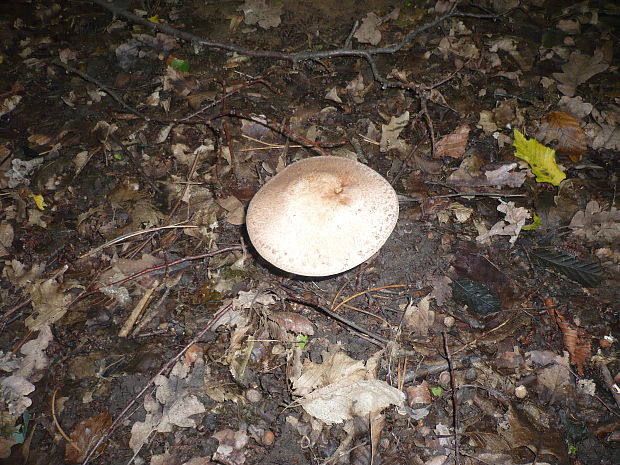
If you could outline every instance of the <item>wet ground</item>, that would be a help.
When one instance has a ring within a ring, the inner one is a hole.
[[[611,2],[487,2],[458,5],[458,12],[426,29],[421,27],[451,13],[452,2],[328,1],[272,2],[116,1],[117,14],[91,1],[21,2],[0,6],[0,331],[0,463],[203,464],[610,464],[620,463],[619,327],[620,214],[617,209],[620,138],[619,9]],[[257,189],[288,164],[325,153],[359,160],[384,176],[400,196],[400,216],[393,233],[378,253],[350,271],[326,278],[298,277],[275,269],[255,252],[244,226],[244,211]],[[371,55],[377,73],[354,51],[398,44],[420,27],[419,34],[401,50]],[[514,148],[517,128],[531,142]],[[191,38],[209,39],[211,46],[187,43]],[[326,402],[320,412],[310,400]]]

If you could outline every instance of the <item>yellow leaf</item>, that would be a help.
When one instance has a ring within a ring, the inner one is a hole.
[[[33,199],[38,209],[42,211],[48,206],[45,201],[43,196],[39,194],[34,195],[30,193],[29,197]]]
[[[148,21],[155,23],[160,23],[160,21],[158,15],[154,15],[154,16],[148,18]]]
[[[516,129],[514,131],[514,138],[515,156],[527,162],[535,175],[537,182],[548,182],[556,186],[567,177],[560,169],[555,160],[555,150],[540,144],[536,139],[526,139],[521,132]]]

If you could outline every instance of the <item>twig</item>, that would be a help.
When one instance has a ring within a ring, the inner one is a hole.
[[[356,331],[373,339],[385,345],[389,342],[387,339],[345,318],[331,310],[329,310],[315,303],[307,301],[303,299],[291,296],[286,296],[285,300],[312,308],[332,318]]]
[[[97,292],[106,287],[122,284],[148,274],[161,270],[166,270],[184,262],[209,258],[215,255],[235,250],[242,250],[242,246],[231,246],[225,248],[219,249],[215,251],[203,254],[192,256],[183,257],[174,261],[165,263],[161,265],[150,267],[142,270],[134,274],[102,286],[96,288],[87,292],[82,293],[77,299],[81,300],[82,299]]]
[[[515,198],[525,197],[525,194],[514,194],[492,193],[474,193],[458,192],[460,193],[445,194],[443,195],[431,196],[418,199],[412,198],[408,198],[403,196],[399,196],[399,202],[403,203],[406,202],[422,202],[426,200],[433,199],[442,198],[465,197],[498,197]]]
[[[162,226],[133,232],[122,235],[95,248],[79,257],[80,259],[91,256],[100,251],[108,247],[113,245],[124,241],[133,237],[158,231],[166,229],[187,228],[196,228],[199,226],[191,225],[184,225],[176,224],[174,225]]]
[[[69,445],[75,449],[81,454],[84,452],[81,449],[78,444],[69,437],[62,428],[60,424],[56,415],[56,410],[55,405],[58,388],[56,388],[53,393],[51,402],[51,406],[52,416],[53,422],[61,436],[67,441]]]
[[[608,386],[617,405],[620,409],[620,392],[618,387],[619,386],[615,384],[613,379],[606,364],[600,359],[596,364],[603,379],[606,385]]]
[[[347,298],[331,309],[332,312],[336,312],[339,308],[351,300],[355,299],[355,298],[368,293],[377,291],[390,288],[407,287],[407,284],[391,284],[393,285],[388,285],[374,288],[363,291],[353,295]]]
[[[411,158],[413,157],[424,140],[425,139],[421,139],[410,151],[402,162],[400,169],[394,177],[390,182],[392,186],[396,185],[396,184],[402,176]]]
[[[146,392],[153,383],[157,377],[165,373],[168,369],[172,368],[177,361],[184,355],[191,346],[199,341],[208,331],[212,329],[213,324],[220,316],[231,308],[233,304],[229,304],[217,312],[200,332],[176,354],[177,355],[167,362],[149,381],[142,389],[127,405],[116,418],[107,430],[90,449],[86,457],[81,465],[86,465],[90,460],[95,451],[102,445],[116,429],[125,418],[127,413],[138,401]]]
[[[288,54],[279,51],[267,50],[251,50],[239,46],[206,40],[187,32],[179,30],[163,23],[155,23],[122,9],[115,5],[104,0],[91,0],[96,4],[106,9],[117,16],[121,16],[148,29],[164,33],[187,41],[194,44],[216,49],[234,52],[242,55],[259,58],[270,58],[290,62],[294,65],[303,61],[342,57],[356,57],[365,59],[368,63],[376,80],[382,84],[384,88],[393,87],[397,88],[414,89],[414,86],[394,80],[389,80],[381,76],[373,57],[377,55],[396,53],[410,43],[422,33],[453,17],[462,17],[482,19],[497,19],[503,15],[465,13],[457,11],[458,2],[455,3],[449,12],[427,23],[412,31],[400,42],[391,46],[370,48],[362,50],[356,50],[344,48],[324,51],[308,51]]]
[[[461,461],[460,459],[459,442],[460,438],[459,436],[460,422],[458,406],[457,388],[455,379],[453,362],[448,343],[447,335],[445,331],[442,334],[444,348],[449,368],[453,409],[454,431],[454,443],[455,461],[456,465],[460,465]]]
[[[62,67],[66,70],[81,77],[85,80],[94,84],[120,104],[123,108],[146,121],[151,121],[152,119],[148,116],[140,112],[126,103],[119,95],[97,79],[59,60],[53,60],[52,63]]]
[[[161,194],[161,191],[154,182],[145,172],[141,164],[138,163],[133,155],[125,146],[119,138],[111,131],[108,136],[119,146],[121,150],[129,160],[132,165],[137,169],[141,176],[153,190],[159,194]]]

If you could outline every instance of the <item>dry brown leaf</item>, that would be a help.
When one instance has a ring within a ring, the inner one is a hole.
[[[406,309],[403,317],[403,321],[406,326],[414,330],[418,335],[427,336],[430,328],[433,324],[435,319],[435,312],[430,310],[430,295],[426,295],[417,305],[410,303]]]
[[[555,111],[547,114],[543,119],[536,138],[547,144],[552,141],[557,141],[558,145],[557,150],[568,155],[573,162],[578,163],[587,150],[587,140],[586,135],[578,120],[570,114],[560,111]]]
[[[309,335],[314,335],[314,329],[312,324],[309,319],[304,316],[297,313],[289,312],[273,312],[268,317],[281,327],[291,332]]]
[[[465,124],[458,127],[450,134],[444,137],[437,142],[434,157],[440,157],[447,156],[455,158],[460,158],[463,154],[467,145],[470,128],[468,124]]]
[[[381,39],[381,33],[378,28],[381,23],[381,19],[376,14],[371,12],[366,15],[360,26],[356,31],[353,37],[357,39],[361,43],[367,43],[373,45],[377,45]]]
[[[416,404],[431,404],[432,400],[431,393],[428,384],[425,379],[423,382],[418,385],[408,387],[406,391],[407,397],[407,402],[409,406]]]
[[[568,463],[568,459],[564,442],[557,431],[539,424],[536,419],[529,415],[524,411],[519,410],[511,405],[507,414],[508,419],[510,426],[510,430],[506,431],[501,431],[500,434],[510,443],[512,448],[526,447],[536,454],[551,454],[557,458],[563,463]]]
[[[96,443],[103,435],[112,423],[112,419],[109,412],[105,411],[101,413],[85,420],[78,424],[70,435],[71,443],[66,444],[65,453],[65,461],[69,463],[79,463],[83,461],[90,447]],[[102,445],[98,451],[100,453],[104,446]]]
[[[583,328],[577,327],[571,319],[559,311],[554,305],[551,299],[545,299],[545,304],[550,316],[558,325],[562,332],[564,344],[569,353],[571,361],[577,368],[579,376],[584,376],[584,366],[588,363],[591,358],[591,342],[589,337]]]
[[[557,87],[563,94],[570,97],[574,96],[577,86],[585,82],[595,75],[604,71],[609,67],[608,63],[604,62],[604,56],[599,50],[592,56],[585,55],[578,51],[574,51],[570,56],[568,62],[562,66],[562,73],[553,73],[553,76],[559,83]]]
[[[249,440],[246,432],[242,430],[236,431],[229,429],[224,429],[213,434],[213,437],[219,441],[219,445],[217,450],[213,455],[213,460],[226,465],[240,465],[245,463],[245,453],[244,449]]]

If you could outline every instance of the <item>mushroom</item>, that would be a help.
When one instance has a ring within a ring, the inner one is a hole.
[[[326,156],[317,156],[293,163],[272,178],[255,194],[248,207],[246,222],[249,237],[257,252],[266,260],[284,271],[303,276],[328,276],[346,271],[360,264],[377,252],[389,237],[397,222],[399,210],[398,198],[393,188],[381,175],[364,164],[345,158]]]

